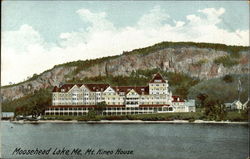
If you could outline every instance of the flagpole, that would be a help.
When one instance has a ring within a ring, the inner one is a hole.
[[[240,76],[238,79],[238,101],[240,101],[240,93],[242,89],[241,86]]]

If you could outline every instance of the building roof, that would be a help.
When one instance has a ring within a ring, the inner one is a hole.
[[[232,104],[241,105],[243,104],[238,100],[235,100]]]
[[[97,92],[106,90],[109,86],[109,84],[84,84],[90,91]]]
[[[134,91],[141,95],[143,94],[148,95],[149,93],[149,87],[147,86],[136,86],[138,87],[134,86],[115,86],[111,88],[113,89],[118,93],[122,93],[122,91],[125,95],[126,94],[131,90],[133,89]]]
[[[156,104],[152,105],[153,104],[149,105],[139,105],[140,109],[142,107],[158,107],[169,106],[171,105],[165,104]]]
[[[155,74],[153,78],[151,79],[149,83],[166,83],[166,82],[163,78],[160,73],[156,73],[158,74]]]
[[[64,84],[60,87],[54,86],[56,87],[54,87],[52,92],[68,92],[75,84]],[[63,91],[63,90],[64,90],[65,91]]]
[[[172,102],[184,102],[184,100],[180,98],[182,97],[178,96],[172,96],[173,99]]]
[[[247,107],[248,101],[249,103],[249,97],[248,99],[243,105],[243,107]]]
[[[79,88],[83,85],[87,87],[90,91],[95,91],[93,92],[99,91],[103,91],[110,85],[108,84],[65,84],[60,87],[55,86],[52,91],[52,92],[68,92],[72,87],[76,85]],[[63,90],[64,88],[64,91]]]
[[[80,88],[82,85],[86,86],[89,90],[93,92],[102,91],[106,90],[110,85],[108,84],[63,84],[63,85],[59,87],[55,86],[52,91],[53,92],[68,92],[72,87],[76,85],[76,86]],[[131,90],[133,89],[134,90],[139,94],[141,95],[143,94],[148,95],[149,93],[149,86],[112,86],[111,88],[115,90],[118,93],[123,92],[126,94]],[[166,82],[163,78],[160,73],[156,73],[152,79],[149,83],[166,83]]]

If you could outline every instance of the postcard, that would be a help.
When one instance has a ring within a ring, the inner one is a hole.
[[[249,120],[250,75],[249,20],[249,1],[59,1],[20,1],[6,0],[2,2],[1,45],[1,63],[0,158],[7,159],[149,159],[249,159]]]

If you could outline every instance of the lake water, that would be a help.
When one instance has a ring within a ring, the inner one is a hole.
[[[246,159],[249,153],[248,136],[248,125],[226,124],[145,124],[88,124],[80,123],[76,124],[68,123],[21,124],[15,124],[8,122],[1,122],[2,154],[2,158],[78,158],[95,158],[101,159],[105,158],[116,159],[122,158],[131,159]],[[17,147],[23,150],[42,149],[46,150],[51,149],[48,155],[22,155],[12,154]],[[71,153],[74,149],[78,149],[82,152],[67,155],[53,154],[53,150],[66,148]],[[124,152],[128,151],[133,154],[115,154],[118,148]],[[103,150],[111,152],[108,154],[100,154]],[[88,149],[95,152],[92,154],[86,152]],[[98,150],[100,153],[96,154]]]

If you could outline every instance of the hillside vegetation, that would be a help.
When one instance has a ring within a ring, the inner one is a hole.
[[[25,81],[18,83],[10,85],[3,86],[2,88],[10,87],[12,86],[16,86],[29,81],[35,80],[41,76],[41,75],[54,69],[60,67],[77,67],[71,75],[73,76],[78,74],[79,72],[97,64],[126,55],[132,55],[137,54],[143,56],[147,55],[166,48],[175,48],[190,47],[212,49],[219,51],[224,51],[230,54],[229,55],[229,56],[221,58],[215,60],[215,63],[219,64],[221,63],[225,66],[232,66],[238,63],[237,58],[239,58],[239,53],[243,51],[249,51],[250,47],[240,46],[233,46],[222,44],[206,43],[184,42],[163,42],[147,47],[143,48],[135,49],[131,51],[124,51],[122,55],[111,56],[94,59],[88,60],[81,60],[69,62],[62,64],[56,65],[51,69],[47,70],[40,74],[34,74],[32,77]]]
[[[188,97],[194,99],[196,99],[198,103],[196,104],[202,104],[202,102],[199,98],[199,96],[204,96],[205,100],[204,99],[205,104],[209,101],[218,101],[221,103],[232,102],[238,99],[239,98],[238,87],[239,83],[239,79],[240,79],[241,85],[240,98],[241,102],[246,102],[249,96],[250,86],[249,75],[245,74],[246,75],[227,75],[221,78],[218,78],[207,80],[202,81],[196,85],[191,87],[188,92]]]
[[[8,100],[2,103],[2,111],[11,112],[15,112],[16,115],[20,114],[27,115],[38,115],[44,112],[46,107],[50,105],[51,105],[52,99],[52,94],[51,89],[40,89],[42,90],[36,91],[33,93],[15,100],[9,101]]]
[[[166,48],[176,48],[189,47],[204,48],[213,49],[219,51],[224,51],[230,53],[232,57],[233,56],[235,57],[239,55],[239,52],[249,50],[249,47],[239,46],[229,46],[224,44],[206,43],[185,42],[184,42],[160,42],[162,43],[155,44],[155,45],[144,48],[136,49],[132,51],[128,52],[124,52],[123,54],[141,54],[143,55],[158,51],[159,50]]]

